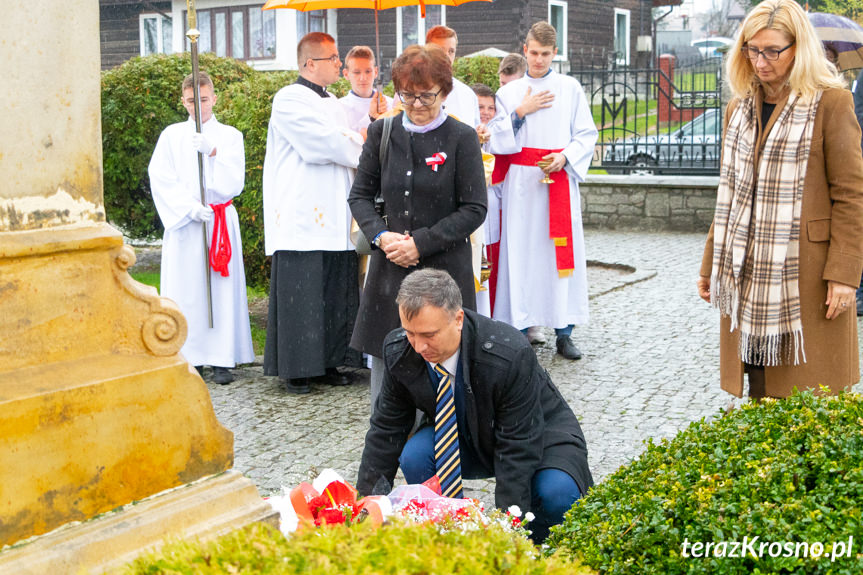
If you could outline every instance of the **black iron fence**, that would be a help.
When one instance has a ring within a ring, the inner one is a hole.
[[[722,68],[720,59],[703,59],[687,65],[675,65],[674,57],[660,57],[658,68],[644,69],[623,68],[574,70],[569,74],[579,80],[591,105],[594,119],[599,130],[599,137],[592,167],[605,170],[609,173],[718,175],[721,148],[722,112]]]

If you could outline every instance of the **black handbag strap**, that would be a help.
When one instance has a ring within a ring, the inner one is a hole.
[[[383,130],[381,139],[379,157],[380,159],[381,173],[385,165],[388,154],[390,135],[392,130],[393,116],[384,118]]]
[[[393,122],[393,116],[384,118],[383,130],[380,145],[379,157],[380,165],[381,181],[383,178],[383,172],[388,155],[389,147],[389,143]],[[382,186],[379,185],[374,202],[377,211],[386,219],[383,213],[383,209]]]

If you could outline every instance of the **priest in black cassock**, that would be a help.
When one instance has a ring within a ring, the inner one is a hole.
[[[315,32],[303,36],[297,48],[300,75],[296,83],[282,88],[274,98],[268,131],[267,148],[263,169],[263,202],[266,254],[272,256],[272,266],[264,374],[278,376],[290,393],[309,393],[311,383],[346,384],[348,378],[337,371],[338,366],[361,366],[362,355],[348,347],[359,302],[357,256],[349,236],[351,218],[347,200],[363,143],[362,136],[349,129],[346,115],[338,100],[325,89],[339,78],[341,64],[334,39],[328,34]]]

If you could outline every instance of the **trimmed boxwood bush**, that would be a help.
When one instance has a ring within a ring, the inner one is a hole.
[[[286,539],[279,531],[258,523],[205,544],[175,543],[164,548],[160,553],[139,559],[124,571],[129,575],[162,574],[293,574],[316,575],[353,574],[440,574],[446,573],[534,575],[589,575],[595,571],[576,565],[558,556],[542,557],[526,538],[494,526],[474,531],[451,529],[442,534],[436,526],[411,524],[386,526],[376,529],[367,524],[333,526],[296,533]]]
[[[160,134],[165,127],[189,117],[181,104],[180,86],[184,77],[192,71],[189,54],[173,54],[132,58],[121,66],[102,73],[101,90],[104,188],[104,199],[108,220],[135,239],[152,239],[162,237],[162,227],[155,210],[150,192],[147,167]],[[255,71],[244,63],[206,53],[200,56],[200,68],[211,75],[218,91],[224,91],[233,83],[241,81]],[[221,107],[217,106],[214,112],[219,113]]]
[[[462,58],[458,59],[454,62],[453,69],[454,76],[469,86],[475,83],[482,83],[488,85],[494,93],[499,89],[499,81],[498,70],[500,62],[499,58],[487,56],[477,56],[470,58]]]
[[[641,456],[600,483],[568,513],[563,524],[553,529],[549,542],[552,548],[565,549],[603,573],[626,574],[748,574],[752,573],[863,574],[863,401],[859,395],[845,394],[835,397],[817,397],[808,391],[783,400],[746,405],[712,421],[698,421],[672,439],[650,444]],[[734,541],[743,557],[730,557]],[[692,549],[695,542],[712,544],[709,551],[704,547]],[[830,557],[842,550],[844,557],[833,562]],[[814,558],[822,544],[825,557]],[[808,543],[810,557],[802,557]]]

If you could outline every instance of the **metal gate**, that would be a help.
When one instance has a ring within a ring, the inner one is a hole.
[[[722,60],[718,58],[702,59],[687,65],[675,65],[675,57],[668,55],[659,58],[659,67],[652,69],[633,69],[627,68],[571,71],[570,75],[579,80],[590,103],[599,134],[594,160],[591,167],[605,170],[610,174],[667,174],[718,175],[721,149],[722,115]]]

